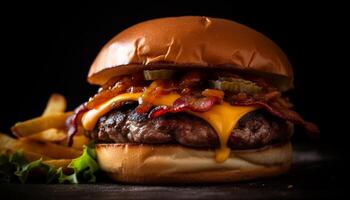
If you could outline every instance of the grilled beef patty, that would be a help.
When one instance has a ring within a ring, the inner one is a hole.
[[[135,106],[127,105],[120,109],[111,111],[99,119],[94,130],[87,133],[89,137],[93,139],[98,143],[130,143],[153,144],[162,144],[175,143],[190,147],[197,147],[214,148],[219,146],[219,139],[214,129],[205,121],[195,116],[184,113],[168,114],[155,119],[149,119],[145,113],[141,115],[134,111]],[[228,146],[233,149],[248,149],[259,148],[267,145],[286,142],[290,139],[292,131],[290,125],[280,119],[276,118],[265,112],[259,110],[249,113],[241,118],[236,126],[233,130],[228,142]]]

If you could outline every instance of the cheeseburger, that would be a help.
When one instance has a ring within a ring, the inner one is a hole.
[[[67,122],[69,130],[69,144],[72,144],[72,137],[81,130],[96,143],[97,158],[101,169],[108,173],[116,181],[132,183],[201,183],[230,182],[274,176],[287,172],[292,162],[292,147],[290,142],[294,125],[300,126],[313,136],[319,132],[317,126],[305,120],[292,109],[292,104],[283,93],[293,87],[293,72],[287,57],[277,45],[259,32],[238,23],[223,19],[205,17],[187,16],[156,19],[137,24],[123,31],[110,40],[102,49],[93,63],[88,74],[88,82],[100,86],[98,93],[76,109]]]

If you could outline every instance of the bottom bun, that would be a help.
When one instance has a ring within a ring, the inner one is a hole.
[[[100,144],[96,145],[97,159],[102,170],[108,173],[113,180],[130,183],[150,183],[154,184],[159,183],[215,183],[232,182],[273,176],[285,173],[289,170],[292,162],[292,147],[290,143],[285,144],[269,146],[260,149],[248,150],[240,150],[232,151],[230,156],[224,163],[217,163],[215,160],[215,151],[209,150],[193,149],[175,145],[148,145],[126,144]]]

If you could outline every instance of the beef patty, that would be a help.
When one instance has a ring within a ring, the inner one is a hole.
[[[205,121],[195,116],[184,113],[168,114],[155,119],[149,119],[146,114],[140,115],[134,111],[134,106],[127,105],[120,109],[111,111],[99,119],[94,130],[87,133],[89,137],[99,143],[132,143],[153,144],[176,143],[190,147],[199,147],[214,148],[219,146],[219,141],[218,136],[213,128]],[[267,113],[258,110],[247,114],[241,118],[236,126],[232,131],[231,135],[228,142],[228,146],[233,149],[249,149],[262,147],[266,145],[271,144],[287,142],[291,136],[291,126],[286,122],[274,117]]]

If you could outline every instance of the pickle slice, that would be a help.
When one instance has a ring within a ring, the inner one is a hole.
[[[255,94],[261,92],[262,88],[253,82],[246,80],[235,78],[229,77],[227,78],[219,78],[221,79],[215,81],[211,80],[209,81],[209,85],[213,88],[221,90],[224,90],[238,93],[243,92],[249,94]]]
[[[175,71],[176,70],[172,70],[162,69],[160,70],[144,70],[143,72],[145,80],[150,80],[165,79],[169,79],[174,75]]]

